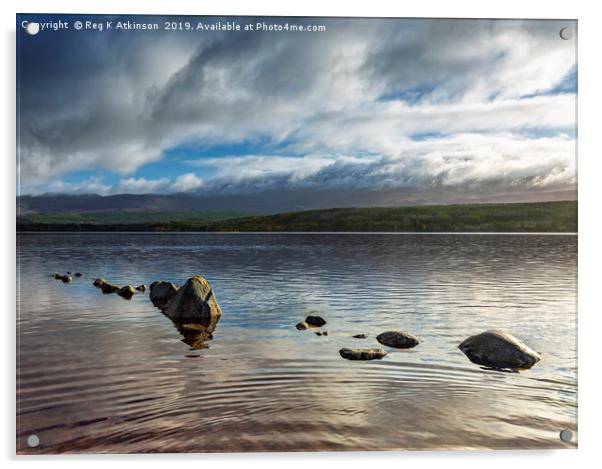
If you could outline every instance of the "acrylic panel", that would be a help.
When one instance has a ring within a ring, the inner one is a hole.
[[[569,20],[382,18],[150,16],[19,14],[17,18],[17,332],[16,446],[18,454],[174,452],[453,450],[575,448],[577,444],[577,21]]]

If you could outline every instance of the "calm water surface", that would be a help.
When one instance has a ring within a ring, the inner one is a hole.
[[[17,445],[19,452],[147,452],[351,450],[572,447],[557,438],[562,429],[576,430],[577,399],[576,314],[577,236],[538,235],[249,234],[19,234],[18,238],[19,296],[18,300]],[[203,274],[211,283],[224,313],[207,348],[196,349],[186,344],[175,326],[150,303],[148,293],[135,295],[131,301],[102,293],[90,284],[98,276],[118,284],[148,284],[157,279],[182,283],[193,274]],[[541,353],[543,360],[532,369],[519,373],[489,372],[471,363],[456,347],[466,336],[493,328],[509,331]],[[408,330],[423,341],[412,351],[391,351],[383,361],[355,362],[342,359],[337,352],[342,346],[380,347],[374,336],[390,329]],[[295,324],[314,311],[327,319],[328,337],[294,329]],[[84,276],[66,285],[49,277],[50,273],[83,271]],[[30,434],[39,435],[40,447],[28,449],[25,441]],[[366,340],[350,338],[357,333],[369,334]]]

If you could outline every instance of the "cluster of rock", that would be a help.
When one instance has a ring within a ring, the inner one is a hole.
[[[204,277],[198,275],[188,279],[182,287],[170,282],[154,281],[149,287],[149,296],[152,303],[171,319],[177,329],[184,337],[183,341],[194,348],[207,348],[206,341],[212,338],[212,334],[221,315],[221,309],[216,299],[210,284]],[[135,287],[131,285],[119,286],[100,278],[96,278],[93,282],[94,286],[101,290],[103,294],[115,294],[129,300],[138,292],[145,292],[147,288],[144,284]],[[56,273],[51,276],[69,283],[73,279],[68,271],[67,277]],[[82,273],[75,273],[76,277],[81,277]]]
[[[458,347],[472,362],[487,368],[499,370],[509,369],[513,370],[528,369],[541,360],[541,356],[518,339],[510,334],[500,331],[485,331],[464,340]],[[399,349],[412,349],[421,343],[418,339],[406,331],[386,331],[376,336],[376,340],[381,344],[387,347]],[[372,360],[384,358],[388,353],[382,348],[344,348],[338,350],[341,357],[350,360]],[[303,321],[299,322],[295,327],[299,330],[304,330],[325,325],[326,321],[319,316],[310,315]],[[367,339],[367,334],[355,334],[351,338],[360,339]],[[318,331],[317,335],[328,335],[327,331]]]
[[[381,344],[392,348],[405,349],[413,348],[419,344],[419,340],[407,332],[399,331],[387,331],[377,335],[376,340]],[[384,349],[376,348],[343,348],[338,351],[342,357],[351,360],[368,360],[381,359],[388,354]],[[367,334],[357,334],[351,337],[358,339],[363,339],[367,338]]]
[[[207,348],[206,341],[212,338],[212,334],[222,313],[210,283],[203,277],[198,275],[188,279],[182,287],[173,283],[162,281],[155,281],[149,286],[151,302],[172,320],[177,329],[184,337],[183,341],[194,348]],[[529,369],[541,360],[541,356],[514,336],[501,331],[486,331],[467,338],[458,347],[473,363],[489,368],[498,370],[509,369],[514,370]],[[400,349],[410,349],[420,344],[419,339],[404,331],[386,331],[376,336],[376,340],[384,346]],[[129,300],[138,292],[146,291],[146,285],[132,286],[118,286],[98,277],[92,284],[106,294],[114,293]],[[368,360],[381,359],[387,355],[386,350],[379,348],[341,348],[338,353],[344,358],[350,360]],[[298,330],[321,328],[328,322],[319,315],[308,315],[304,320],[295,325]],[[55,279],[69,284],[73,278],[70,271],[64,275],[57,273],[50,275]],[[367,339],[367,334],[355,334],[351,338],[360,339]],[[320,336],[328,336],[328,331],[321,330],[314,333]],[[80,278],[82,273],[78,272],[73,275]]]
[[[118,286],[106,281],[102,278],[98,278],[93,281],[93,285],[101,290],[103,294],[110,294],[115,293],[125,299],[131,299],[137,291],[139,292],[143,292],[146,290],[146,286],[142,284],[136,287],[128,285],[122,287]]]
[[[55,273],[51,275],[54,279],[59,280],[60,280],[64,283],[71,283],[73,279],[72,273],[68,271],[67,273],[63,275],[64,274]],[[80,277],[83,275],[79,272],[77,272],[73,275],[76,277]]]

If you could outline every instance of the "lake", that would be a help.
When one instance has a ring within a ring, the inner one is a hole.
[[[82,233],[24,234],[17,235],[18,296],[17,301],[17,448],[20,453],[103,452],[155,452],[567,448],[577,446],[577,352],[576,343],[577,235],[427,234],[328,234]],[[186,344],[173,323],[151,304],[146,291],[127,301],[116,295],[104,295],[91,285],[96,276],[124,286],[166,280],[180,284],[197,273],[210,280],[223,313],[211,340],[196,348]],[[464,338],[487,329],[501,329],[514,334],[543,356],[532,369],[515,373],[486,370],[470,362],[457,347]],[[405,330],[420,338],[422,343],[412,350],[391,350],[382,361],[358,362],[343,360],[337,351],[343,347],[382,347],[374,337],[386,330]],[[311,312],[325,317],[329,336],[316,336],[315,330],[297,331],[294,325]],[[53,272],[81,271],[84,275],[67,285],[50,277]],[[576,437],[568,444],[558,439],[560,430],[571,429]],[[40,446],[29,449],[25,440],[32,434],[39,436]],[[360,332],[369,335],[366,339],[351,338]]]

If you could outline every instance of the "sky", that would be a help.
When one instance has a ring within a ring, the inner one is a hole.
[[[18,194],[99,194],[192,193],[208,197],[277,197],[295,207],[308,208],[309,193],[345,205],[399,205],[434,201],[444,203],[504,199],[545,200],[552,194],[576,190],[576,105],[577,87],[576,38],[563,40],[558,32],[564,27],[576,28],[574,21],[417,19],[138,17],[23,15],[17,17]],[[192,31],[74,30],[74,20],[103,22],[134,21],[141,23],[190,22]],[[326,31],[197,31],[198,22],[207,25],[220,21],[240,24],[323,25]],[[31,36],[21,26],[22,21],[52,22],[60,19],[70,24],[69,30],[43,30]]]

